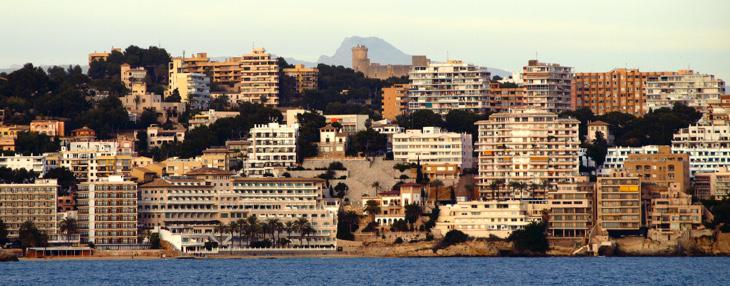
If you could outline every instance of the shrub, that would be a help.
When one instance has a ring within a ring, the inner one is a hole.
[[[395,239],[394,244],[401,244],[405,241],[400,237],[399,237]]]
[[[462,232],[458,230],[452,230],[448,232],[447,232],[443,239],[436,245],[435,249],[441,249],[446,248],[452,245],[458,244],[466,242],[470,239],[469,236]]]
[[[337,161],[333,161],[335,162],[331,162],[328,167],[329,170],[346,170],[345,166],[341,162]]]
[[[408,223],[404,220],[401,219],[394,222],[391,227],[391,231],[408,231]]]
[[[536,223],[532,222],[523,229],[514,231],[509,237],[508,240],[512,242],[515,250],[522,251],[528,251],[542,253],[546,252],[549,248],[549,244],[546,237],[545,232],[547,226],[545,222]]]

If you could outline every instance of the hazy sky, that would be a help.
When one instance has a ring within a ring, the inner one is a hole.
[[[730,1],[691,0],[563,1],[461,1],[457,0],[419,1],[280,1],[276,0],[242,1],[64,1],[2,0],[0,12],[0,67],[29,62],[44,64],[86,63],[88,52],[105,50],[114,47],[161,45],[173,55],[206,51],[212,56],[238,55],[250,50],[253,43],[278,55],[313,61],[321,54],[332,54],[343,38],[354,35],[381,37],[407,53],[428,55],[432,59],[443,60],[447,55],[473,63],[516,71],[538,52],[539,60],[573,66],[578,71],[604,71],[617,67],[637,67],[643,70],[671,70],[690,67],[700,72],[715,74],[726,80],[730,79]]]

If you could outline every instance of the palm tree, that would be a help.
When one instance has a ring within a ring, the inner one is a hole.
[[[259,227],[258,221],[256,215],[254,215],[247,218],[248,230],[247,230],[249,242],[249,246],[252,240],[255,240],[258,231],[260,226]]]
[[[234,234],[239,228],[237,221],[231,221],[228,226],[228,231],[230,232],[231,236],[231,247],[233,247],[234,235]]]
[[[366,206],[364,210],[372,217],[374,218],[375,215],[379,213],[380,213],[381,209],[377,202],[373,200],[369,200],[366,202]]]
[[[376,193],[380,193],[382,189],[382,187],[380,183],[381,182],[376,181],[372,183],[371,186],[372,187],[375,189]]]
[[[248,228],[248,220],[247,222],[246,217],[244,214],[244,217],[237,220],[239,239],[239,247],[242,247],[243,241],[243,237],[245,236],[245,232]]]
[[[217,224],[217,226],[215,228],[216,233],[219,234],[219,245],[222,244],[223,240],[223,236],[227,231],[227,226],[222,223],[219,221]]]
[[[302,227],[300,231],[300,235],[307,238],[308,246],[309,246],[310,239],[309,237],[310,235],[315,233],[315,230],[311,224],[312,223],[306,222]],[[300,242],[301,244],[301,240],[300,238]]]
[[[294,229],[298,234],[299,232],[300,247],[302,244],[304,235],[305,228],[306,230],[306,225],[310,223],[309,222],[306,218],[298,218],[294,223]]]
[[[280,220],[275,218],[267,221],[268,229],[271,232],[272,240],[275,244],[276,242],[276,235],[275,235],[279,230],[279,229],[278,225],[281,224]]]
[[[70,241],[69,236],[70,236],[77,233],[78,229],[78,225],[76,219],[68,217],[65,217],[60,223],[59,227],[61,232],[65,234],[66,236],[66,241]]]
[[[293,232],[295,227],[295,223],[292,221],[287,221],[284,225],[284,230],[287,234],[287,238],[288,240],[291,236],[292,231]]]

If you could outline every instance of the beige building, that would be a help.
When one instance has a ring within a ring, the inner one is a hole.
[[[730,198],[730,168],[724,167],[717,172],[707,173],[699,173],[695,174],[694,195],[698,200],[711,200],[709,199],[721,200]]]
[[[117,52],[122,53],[122,49],[120,48],[113,48],[113,46],[110,52],[96,52],[89,53],[88,58],[88,62],[90,66],[92,62],[99,61],[107,61],[108,57],[110,56],[112,52]]]
[[[720,100],[721,96],[725,94],[725,85],[724,81],[709,74],[702,74],[689,70],[679,70],[677,72],[648,77],[646,81],[646,105],[649,110],[653,110],[664,107],[670,108],[677,103],[681,103],[699,110],[703,110],[709,106],[710,102]]]
[[[488,238],[494,236],[501,238],[507,238],[512,232],[523,228],[528,224],[533,221],[528,215],[528,202],[516,200],[503,201],[490,200],[486,201],[476,201],[462,202],[452,205],[445,205],[440,207],[440,214],[437,220],[434,230],[439,232],[444,235],[451,230],[458,230],[463,232],[472,237],[483,238]]]
[[[266,174],[271,174],[275,175],[283,172],[289,167],[294,167],[296,164],[297,149],[296,142],[298,135],[299,126],[297,124],[291,125],[281,125],[272,121],[272,123],[255,125],[250,131],[248,140],[250,144],[248,148],[247,157],[244,163],[244,173],[248,176],[262,176]]]
[[[210,75],[211,79],[211,84],[216,86],[218,89],[229,92],[238,92],[237,85],[241,80],[242,76],[241,57],[232,57],[222,61],[213,61],[208,57],[207,53],[197,53],[189,57],[176,57],[172,58],[169,68],[170,72],[185,73],[193,73]]]
[[[569,118],[559,118],[556,114],[540,110],[530,109],[518,109],[511,112],[498,113],[491,115],[489,119],[477,122],[479,128],[477,141],[478,165],[477,187],[482,198],[493,198],[494,195],[498,199],[512,198],[516,196],[529,196],[545,198],[545,187],[560,183],[571,183],[579,174],[579,137],[578,130],[580,121]],[[506,187],[513,183],[537,184],[544,187],[534,190],[532,194],[525,194],[526,189],[519,194]],[[497,186],[497,182],[502,182],[502,186]]]
[[[673,184],[681,191],[685,191],[689,189],[690,185],[689,158],[689,154],[676,154],[672,153],[670,146],[658,146],[658,153],[654,154],[629,154],[624,162],[624,170],[632,176],[641,178],[641,182],[645,184],[654,184],[661,187],[668,187]]]
[[[368,114],[332,114],[324,116],[327,123],[339,123],[342,127],[342,131],[349,134],[353,134],[358,132],[367,130],[366,123],[369,118]]]
[[[586,180],[582,182],[563,184],[558,184],[555,190],[548,192],[547,197],[550,217],[548,228],[548,234],[553,238],[571,238],[575,239],[586,238],[594,224],[594,209],[595,185]]]
[[[208,126],[216,122],[217,120],[225,118],[233,118],[241,114],[237,111],[218,111],[211,109],[201,112],[193,116],[189,121],[189,128],[191,129],[203,126]]]
[[[185,139],[185,135],[187,130],[180,126],[175,129],[167,130],[160,126],[155,124],[148,126],[146,131],[148,148],[160,147],[164,144],[171,144],[177,142],[183,142]]]
[[[120,143],[116,141],[75,141],[61,147],[59,166],[64,167],[72,171],[78,181],[95,181],[113,175],[120,175],[129,178],[132,167],[132,149],[120,148]]]
[[[407,98],[407,112],[411,113],[418,110],[430,110],[437,114],[445,115],[452,110],[465,110],[480,114],[488,110],[489,98],[489,83],[490,73],[484,68],[463,62],[459,60],[450,60],[445,63],[430,63],[426,66],[414,67],[409,74],[410,87]]]
[[[587,123],[587,133],[585,138],[586,143],[593,144],[593,143],[597,137],[597,133],[600,133],[608,145],[611,145],[613,142],[613,135],[610,133],[609,124],[605,122],[601,121],[592,121]]]
[[[30,131],[46,135],[50,137],[61,137],[65,136],[64,129],[65,124],[64,121],[56,120],[33,120],[30,124]]]
[[[22,224],[27,221],[32,221],[37,228],[47,234],[52,240],[57,231],[57,193],[59,186],[54,178],[47,180],[38,180],[34,183],[26,184],[0,184],[0,220],[4,222],[7,227],[8,233],[8,237],[12,239],[17,239],[19,234],[19,230]]]
[[[429,59],[422,55],[413,55],[411,61],[411,65],[402,65],[386,64],[372,63],[368,55],[368,47],[359,44],[352,48],[352,68],[357,72],[361,72],[365,76],[369,78],[375,78],[383,80],[393,77],[400,77],[407,76],[412,67],[421,66],[425,66],[431,63]]]
[[[295,78],[297,85],[297,93],[302,96],[306,90],[316,90],[318,87],[318,68],[308,68],[301,64],[297,64],[292,68],[285,68],[283,71],[285,75]]]
[[[29,126],[25,125],[0,125],[0,150],[5,151],[15,151],[15,141],[19,133],[29,131]]]
[[[274,106],[278,104],[278,97],[279,91],[278,87],[279,79],[279,68],[276,59],[274,58],[262,48],[255,48],[249,53],[243,55],[241,62],[242,73],[241,80],[238,84],[241,96],[245,98],[261,98],[261,102],[272,102]]]
[[[157,123],[163,123],[169,120],[176,122],[178,121],[178,117],[186,111],[186,105],[182,102],[164,102],[161,95],[149,93],[133,93],[119,98],[125,108],[132,119],[138,120],[145,110],[151,110],[157,113]]]
[[[127,181],[117,175],[95,182],[82,182],[79,186],[77,205],[78,209],[78,220],[82,242],[92,242],[96,245],[128,245],[137,244],[137,184],[131,181]]]
[[[408,130],[404,133],[394,134],[392,143],[393,149],[393,160],[402,161],[408,163],[420,163],[424,165],[437,164],[452,164],[457,166],[462,169],[473,168],[474,163],[471,134],[463,133],[448,132],[438,127],[424,127],[420,130]]]
[[[346,151],[348,137],[346,133],[341,132],[341,128],[334,127],[332,124],[328,124],[320,129],[320,142],[317,143],[318,149],[318,157],[340,158],[344,158]]]
[[[571,109],[571,94],[572,68],[552,63],[542,63],[536,60],[529,60],[528,65],[523,67],[522,80],[527,91],[527,100],[528,106],[532,108],[541,109],[556,113],[569,110]]]
[[[147,71],[142,67],[132,68],[129,64],[125,63],[120,65],[120,73],[121,81],[125,86],[128,89],[132,91],[132,93],[146,93],[146,83],[145,79],[147,75]]]
[[[648,216],[648,226],[663,235],[667,235],[670,239],[679,235],[686,231],[702,227],[702,216],[705,208],[700,204],[693,204],[691,195],[687,194],[683,191],[678,190],[675,184],[665,191],[659,192],[658,196],[651,199],[651,203]]]
[[[638,231],[643,226],[642,219],[642,202],[641,179],[624,173],[616,172],[609,176],[597,178],[597,186],[596,209],[597,213],[596,222],[601,228],[610,232],[633,232]]]
[[[176,89],[181,97],[181,102],[189,104],[191,109],[196,110],[200,110],[208,108],[211,95],[211,86],[210,79],[206,74],[198,73],[185,73],[174,70],[170,70],[168,90],[166,92],[169,97]]]
[[[527,88],[523,86],[515,87],[504,87],[499,83],[490,83],[488,105],[488,110],[495,112],[507,112],[512,109],[527,108]]]
[[[383,97],[382,102],[382,116],[386,119],[393,121],[396,120],[397,116],[404,114],[406,109],[407,101],[406,102],[408,90],[410,89],[410,85],[406,84],[397,84],[391,87],[382,88]]]
[[[168,177],[157,179],[139,186],[139,200],[138,207],[140,228],[149,230],[158,227],[163,227],[175,233],[189,233],[206,231],[211,232],[218,221],[218,195],[216,190],[210,182],[189,177]]]

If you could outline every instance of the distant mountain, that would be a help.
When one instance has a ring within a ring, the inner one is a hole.
[[[340,65],[351,68],[352,56],[351,48],[359,44],[366,46],[368,49],[368,56],[372,63],[389,64],[411,64],[411,55],[408,55],[384,40],[376,37],[362,37],[355,36],[345,38],[332,56],[328,56],[324,55],[320,56],[317,62],[330,65]]]
[[[0,73],[8,73],[8,74],[20,69],[24,66],[22,65],[15,64],[5,68],[0,68]],[[54,66],[58,66],[66,68],[70,66],[74,66],[77,64],[68,64],[46,65],[38,65],[34,64],[34,67],[40,67],[44,69],[45,71]],[[88,65],[80,65],[81,69],[85,74],[88,69]]]

